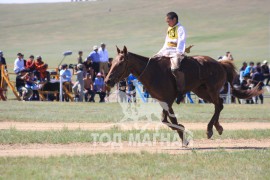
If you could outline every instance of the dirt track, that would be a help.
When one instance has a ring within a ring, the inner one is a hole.
[[[198,152],[213,151],[222,149],[226,151],[246,150],[255,149],[263,149],[270,148],[270,139],[265,139],[261,141],[252,139],[244,140],[245,139],[234,140],[228,139],[226,140],[197,140],[193,142],[193,148],[185,148],[173,143],[167,144],[167,142],[160,142],[155,144],[151,142],[147,144],[131,144],[127,142],[123,142],[119,144],[103,143],[83,143],[61,144],[36,144],[22,145],[18,144],[12,145],[0,145],[0,157],[7,156],[15,157],[16,156],[36,156],[43,157],[65,155],[79,155],[92,154],[105,153],[109,154],[114,153],[139,153],[145,151],[151,153],[160,153],[179,154],[190,153],[194,150],[197,150]]]
[[[143,151],[146,151],[150,153],[163,153],[176,154],[191,153],[193,148],[199,152],[212,151],[223,149],[227,151],[232,151],[254,149],[270,149],[270,139],[257,140],[253,139],[242,139],[232,140],[234,139],[210,140],[205,139],[203,140],[196,140],[190,144],[189,148],[183,148],[179,142],[175,143],[165,142],[150,142],[145,144],[132,142],[110,143],[82,143],[60,144],[28,144],[24,145],[20,144],[14,144],[8,145],[4,144],[0,145],[0,157],[7,156],[38,156],[43,157],[65,155],[81,155],[85,154],[112,153],[139,153]],[[136,123],[132,122],[119,124],[115,123],[43,123],[21,122],[0,122],[0,130],[14,128],[18,130],[27,131],[25,130],[36,131],[59,130],[65,128],[71,130],[79,129],[86,130],[104,130],[116,127],[122,130],[143,129],[151,129],[151,130],[163,128],[168,128],[160,122],[142,123],[144,122]],[[247,130],[258,129],[270,129],[270,123],[248,122],[240,122],[236,123],[222,123],[225,130],[238,130],[243,129]],[[204,123],[184,123],[187,129],[192,130],[205,130],[207,125]]]
[[[145,129],[154,130],[156,129],[169,128],[160,122],[142,122],[118,123],[46,123],[24,122],[0,122],[0,129],[6,129],[15,128],[18,130],[25,131],[29,130],[34,131],[60,130],[64,128],[71,130],[79,129],[84,130],[103,130],[110,129],[116,127],[122,130]],[[264,129],[270,129],[270,123],[262,122],[238,122],[236,123],[223,123],[221,124],[225,130],[238,130],[243,129],[241,130]],[[190,130],[205,130],[208,124],[204,123],[182,123],[186,128]]]

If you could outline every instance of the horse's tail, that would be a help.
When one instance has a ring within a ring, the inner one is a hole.
[[[230,60],[221,60],[223,61],[219,61],[222,66],[225,70],[227,74],[227,82],[229,82],[232,89],[232,95],[238,98],[243,99],[248,99],[258,95],[262,94],[263,91],[260,88],[260,83],[256,84],[258,85],[254,87],[254,88],[246,90],[235,89],[235,87],[233,85],[233,81],[237,74],[236,68],[232,61]]]

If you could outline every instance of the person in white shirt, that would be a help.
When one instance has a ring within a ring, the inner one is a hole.
[[[17,56],[17,58],[14,63],[14,72],[17,74],[21,71],[25,69],[24,61],[23,56],[21,53],[18,53]]]
[[[98,51],[100,58],[100,72],[105,75],[108,73],[109,69],[108,65],[109,61],[109,58],[108,51],[107,51],[105,43],[101,43],[101,47],[98,50]]]
[[[170,57],[171,63],[171,69],[172,73],[175,77],[177,86],[178,93],[176,103],[180,103],[183,98],[184,93],[185,81],[184,73],[179,70],[179,65],[184,58],[185,57],[184,52],[185,54],[186,38],[186,33],[184,27],[178,21],[178,15],[174,12],[169,12],[166,17],[166,21],[169,25],[164,45],[163,46],[159,52],[153,57],[157,57],[164,56]]]
[[[234,60],[232,55],[229,51],[225,53],[227,54],[221,58],[223,59],[221,60],[229,60],[233,61]]]

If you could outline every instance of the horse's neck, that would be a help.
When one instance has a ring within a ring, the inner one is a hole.
[[[143,75],[146,68],[147,68],[147,64],[148,62],[147,58],[141,57],[134,54],[131,54],[129,58],[130,58],[129,61],[130,59],[131,65],[130,70],[133,75],[138,78],[140,78],[142,74]]]

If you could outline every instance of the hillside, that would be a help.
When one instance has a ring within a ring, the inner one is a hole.
[[[157,52],[162,46],[164,41],[167,25],[165,22],[165,16],[167,12],[174,11],[179,14],[181,23],[184,25],[188,34],[187,43],[196,45],[192,50],[192,54],[208,55],[215,58],[224,54],[227,50],[231,51],[237,61],[238,66],[244,60],[251,60],[260,61],[269,58],[270,53],[269,36],[269,14],[270,1],[266,0],[255,1],[247,0],[211,0],[206,3],[198,0],[185,1],[183,0],[171,0],[170,2],[159,0],[138,0],[134,1],[128,0],[100,0],[93,2],[67,3],[39,4],[13,4],[15,5],[0,4],[0,43],[0,50],[4,51],[9,64],[13,63],[16,56],[17,52],[23,52],[27,57],[31,54],[38,55],[42,55],[52,68],[57,65],[62,59],[62,51],[71,50],[75,53],[64,61],[68,63],[75,62],[78,50],[84,50],[84,57],[92,50],[92,46],[96,44],[98,45],[102,42],[106,43],[111,57],[115,57],[115,44],[121,48],[125,44],[130,51],[146,56],[150,56]]]

